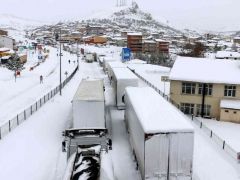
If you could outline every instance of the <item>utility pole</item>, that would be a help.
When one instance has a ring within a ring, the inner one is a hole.
[[[60,30],[60,34],[59,38],[60,46],[60,95],[62,95],[62,84],[61,71],[62,71],[61,62],[62,53],[61,48],[61,28]]]
[[[77,59],[78,71],[79,69],[79,55],[80,57],[79,48],[79,38],[77,41]]]

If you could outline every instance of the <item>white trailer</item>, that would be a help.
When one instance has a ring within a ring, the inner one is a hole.
[[[138,85],[138,80],[139,80],[137,76],[127,68],[113,68],[113,75],[114,73],[112,80],[111,78],[111,83],[114,89],[116,100],[116,105],[118,109],[124,109],[125,107],[125,105],[123,101],[124,96],[125,92],[125,88],[128,87],[137,87]]]
[[[85,57],[86,62],[90,63],[94,62],[94,54],[92,53],[87,53],[86,52]]]
[[[77,91],[74,97],[72,102],[73,118],[73,128],[76,129],[104,129],[106,128],[105,119],[105,110],[104,89],[104,84],[102,79],[95,79],[91,80],[87,79],[83,79],[79,86]]]
[[[107,63],[109,62],[113,62],[117,60],[111,57],[107,56],[103,58],[103,69],[105,73],[107,70]]]
[[[164,99],[151,88],[150,87],[138,88],[130,87],[126,88],[125,103],[126,103],[125,118],[127,126],[129,132],[130,142],[137,160],[141,175],[143,180],[192,180],[193,147],[194,141],[194,132],[193,128],[184,115],[178,110]]]
[[[113,70],[111,69],[116,68],[127,68],[127,66],[123,63],[119,61],[114,61],[112,62],[108,62],[107,65],[107,72],[109,79],[110,77],[110,80],[113,75]]]

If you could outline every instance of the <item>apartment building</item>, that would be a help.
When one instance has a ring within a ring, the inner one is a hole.
[[[178,57],[172,69],[169,77],[170,81],[170,97],[180,108],[185,114],[192,114],[196,116],[201,116],[207,118],[214,118],[218,120],[224,121],[235,122],[240,123],[240,61],[222,60],[215,60],[204,58],[200,58]]]
[[[160,53],[163,53],[167,55],[169,54],[169,46],[170,42],[165,40],[159,39],[154,40],[156,41],[156,51]]]
[[[142,39],[142,33],[128,33],[127,36],[127,47],[131,49],[132,52],[142,52],[142,44],[143,46]]]
[[[143,43],[143,50],[142,48],[143,52],[144,53],[152,53],[156,52],[156,42],[152,40],[144,40]]]

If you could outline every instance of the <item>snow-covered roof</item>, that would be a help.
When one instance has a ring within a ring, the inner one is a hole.
[[[8,48],[2,47],[4,48],[0,48],[0,52],[4,52],[9,51],[11,50]]]
[[[225,60],[215,59],[214,60],[205,58],[200,58],[182,57],[178,57],[175,62],[172,69],[171,70],[169,78],[171,80],[185,81],[196,82],[206,83],[231,84],[240,84],[240,71],[240,61]]]
[[[103,83],[103,80],[99,79],[83,79],[80,84],[77,91],[74,96],[73,101],[104,101]]]
[[[142,33],[140,32],[130,32],[128,33],[127,34],[127,35],[132,36],[142,36]]]
[[[112,70],[114,74],[114,76],[115,76],[117,80],[121,80],[125,79],[123,80],[129,79],[134,80],[138,80],[138,77],[132,72],[127,68],[113,68]]]
[[[233,109],[240,110],[240,100],[226,99],[222,99],[220,103],[220,107],[222,108]]]
[[[133,59],[131,60],[126,62],[126,64],[146,64],[146,61],[145,61],[138,59]]]
[[[226,51],[218,51],[216,54],[216,58],[240,58],[240,53],[236,52]]]
[[[146,133],[156,133],[179,132],[193,132],[193,128],[186,118],[184,114],[183,114],[172,105],[163,98],[151,88],[149,87],[138,88],[134,87],[126,87],[126,93],[130,100],[140,122],[142,127]]]
[[[109,67],[114,68],[126,68],[127,67],[124,63],[117,61],[112,61],[108,62]]]
[[[155,44],[156,42],[152,40],[144,40],[143,43],[150,43]]]
[[[240,40],[240,37],[234,37],[234,40]]]
[[[161,39],[155,39],[156,42],[162,42],[171,43],[169,41]]]

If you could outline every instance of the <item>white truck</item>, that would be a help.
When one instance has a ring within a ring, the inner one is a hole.
[[[94,54],[92,53],[86,53],[85,56],[85,61],[89,63],[95,62],[94,61]]]
[[[114,89],[114,93],[116,98],[116,105],[118,109],[125,109],[125,105],[123,101],[124,101],[125,88],[128,87],[136,87],[138,86],[138,82],[139,80],[137,76],[127,68],[114,68],[112,69],[113,73],[113,77],[110,80],[112,85]]]
[[[134,152],[141,175],[143,180],[192,180],[193,147],[194,143],[194,132],[193,128],[184,115],[164,99],[151,88],[147,87],[141,88],[130,87],[126,88],[125,103],[126,103],[125,118],[129,134],[130,142]]]
[[[112,57],[106,56],[103,58],[103,69],[105,73],[107,70],[107,63],[109,62],[113,62],[117,60]]]
[[[111,62],[108,62],[107,65],[107,73],[109,78],[111,78],[113,75],[113,68],[127,68],[127,66],[123,63],[119,61],[115,61]]]
[[[80,84],[73,98],[72,103],[73,127],[70,129],[66,129],[63,134],[65,136],[65,140],[63,146],[67,146],[68,158],[75,152],[77,151],[78,146],[82,145],[87,146],[99,144],[103,146],[107,146],[107,131],[105,117],[105,107],[104,88],[104,84],[102,79],[83,79]]]

